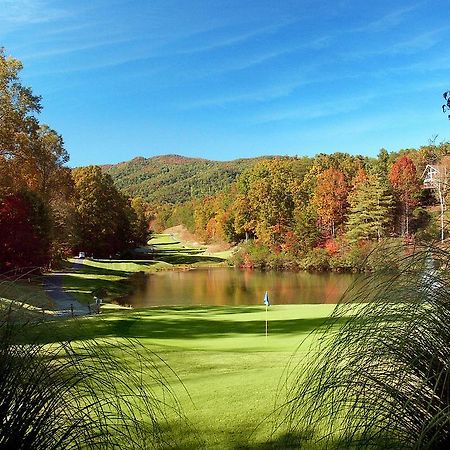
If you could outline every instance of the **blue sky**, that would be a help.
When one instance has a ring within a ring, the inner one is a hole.
[[[124,161],[138,155],[145,156],[170,153],[224,160],[268,154],[311,155],[321,152],[345,151],[355,154],[376,155],[381,146],[391,150],[425,144],[437,134],[438,141],[450,139],[450,123],[441,111],[443,91],[450,88],[450,0],[397,1],[209,0],[84,0],[70,1],[34,0],[0,0],[0,45],[24,63],[23,81],[43,97],[42,120],[62,134],[73,165],[97,164]]]

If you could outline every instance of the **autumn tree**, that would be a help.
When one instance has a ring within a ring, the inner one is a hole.
[[[40,125],[33,137],[32,148],[32,154],[22,166],[22,170],[23,178],[26,179],[27,175],[30,177],[29,188],[40,195],[45,202],[51,202],[51,198],[66,190],[68,181],[67,176],[68,169],[64,166],[69,162],[69,157],[68,153],[64,147],[64,143],[61,135],[46,125]]]
[[[402,234],[409,235],[409,228],[410,218],[413,210],[418,203],[418,198],[420,191],[420,184],[417,174],[416,167],[411,158],[407,156],[401,156],[393,165],[389,174],[389,179],[397,199],[401,205],[403,211],[402,230]]]
[[[0,198],[23,198],[23,194],[35,199],[34,204],[42,203],[47,215],[45,229],[47,234],[45,242],[50,243],[51,253],[58,254],[70,233],[66,225],[70,222],[68,219],[71,202],[72,182],[69,169],[65,165],[68,161],[69,157],[64,147],[62,137],[49,127],[38,122],[37,115],[41,110],[40,97],[33,94],[32,90],[22,84],[19,76],[22,69],[22,63],[14,58],[6,56],[4,50],[0,49]],[[48,254],[47,243],[44,252]],[[3,239],[0,235],[0,246]],[[33,258],[30,247],[30,258]]]
[[[0,201],[0,272],[25,268],[42,267],[46,266],[50,260],[50,252],[49,231],[50,223],[48,211],[38,196],[29,192],[24,191],[20,193],[6,195]]]
[[[77,249],[100,256],[109,256],[124,250],[133,244],[132,221],[133,213],[126,197],[118,191],[109,175],[103,173],[99,166],[87,166],[89,167],[77,168],[73,172],[76,205],[77,227]]]
[[[41,111],[40,98],[33,94],[31,89],[22,85],[19,76],[22,66],[21,62],[13,58],[5,56],[4,50],[0,50],[0,192],[20,191],[25,188],[40,195],[43,200],[47,202],[52,193],[57,192],[61,184],[60,176],[64,169],[64,165],[69,161],[69,155],[65,149],[62,137],[46,125],[41,125],[35,115]]]
[[[238,181],[238,188],[241,195],[240,201],[244,218],[240,220],[241,224],[255,224],[255,232],[258,238],[268,244],[280,244],[283,240],[284,233],[291,227],[295,205],[295,190],[297,179],[294,159],[284,158],[272,158],[274,159],[263,160],[254,165],[249,171],[242,175]],[[250,232],[250,229],[240,228],[244,231]]]
[[[148,204],[144,201],[142,197],[136,197],[131,200],[131,204],[130,204],[132,211],[130,216],[131,220],[132,234],[132,239],[136,246],[143,245],[147,243],[149,232],[149,224],[150,220],[149,208]]]
[[[349,189],[343,172],[336,169],[330,168],[319,174],[312,202],[316,210],[319,222],[324,233],[335,237],[337,226],[341,224],[344,220],[347,207],[347,197]]]
[[[320,231],[317,226],[317,214],[314,207],[310,204],[303,204],[296,207],[294,211],[294,219],[293,228],[297,241],[297,246],[299,250],[305,252],[316,246],[320,238]]]
[[[215,219],[216,211],[214,207],[214,197],[206,197],[208,198],[199,199],[194,201],[194,217],[195,231],[198,236],[203,240],[208,241],[214,238],[215,234]]]
[[[228,188],[226,191],[220,193],[213,198],[213,207],[215,211],[215,214],[211,224],[214,228],[214,235],[217,240],[231,242],[236,239],[236,235],[234,231],[234,219],[235,213],[233,204],[235,196],[235,191],[233,186],[230,191]]]
[[[0,154],[3,158],[10,159],[23,155],[29,148],[31,144],[30,135],[34,130],[38,128],[38,122],[35,116],[41,109],[40,101],[40,97],[33,94],[31,88],[23,86],[20,81],[19,74],[23,67],[21,62],[14,58],[6,56],[4,49],[0,49]]]
[[[307,193],[309,200],[313,197],[319,175],[327,169],[334,169],[343,173],[346,180],[352,179],[360,168],[365,167],[369,159],[361,156],[354,156],[344,153],[337,152],[333,154],[317,154],[310,162],[308,171],[302,179],[302,190]]]
[[[256,228],[256,219],[254,211],[251,205],[247,196],[243,194],[239,194],[236,198],[233,205],[234,219],[233,225],[235,233],[238,237],[245,238],[246,242],[249,238],[254,236]]]

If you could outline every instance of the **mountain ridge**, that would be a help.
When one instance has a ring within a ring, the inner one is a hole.
[[[111,175],[118,188],[131,197],[141,197],[150,203],[169,203],[174,204],[184,202],[192,198],[199,198],[215,194],[231,185],[235,180],[246,168],[250,167],[259,160],[272,157],[241,158],[227,161],[218,161],[194,157],[188,157],[176,154],[166,154],[149,157],[137,156],[127,161],[120,162],[116,164],[106,164],[101,166],[104,171]]]

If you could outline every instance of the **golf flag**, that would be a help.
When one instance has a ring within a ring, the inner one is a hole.
[[[268,296],[268,291],[266,291],[265,294],[263,304],[267,306],[270,306],[269,295]]]

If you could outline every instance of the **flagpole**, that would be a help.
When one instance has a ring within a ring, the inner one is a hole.
[[[263,302],[266,307],[265,322],[265,335],[266,343],[267,345],[268,331],[268,306],[270,306],[268,291],[265,292],[264,300]]]
[[[267,344],[268,330],[268,306],[266,303],[266,325],[265,332],[266,342]]]

